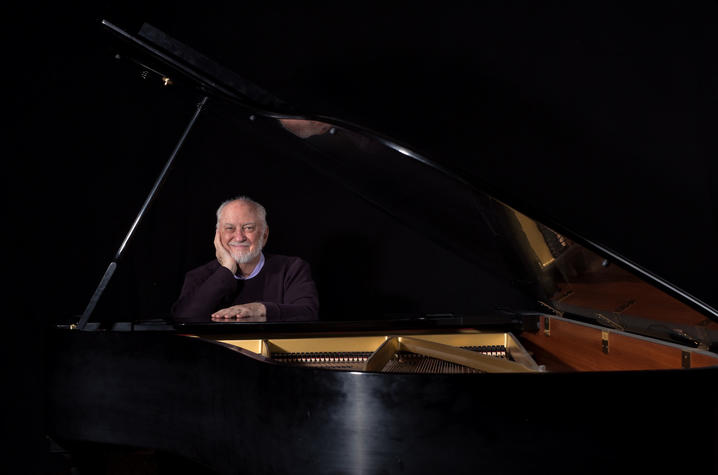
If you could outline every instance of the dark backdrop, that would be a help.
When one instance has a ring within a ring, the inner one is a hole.
[[[25,196],[42,207],[54,235],[50,247],[42,233],[29,233],[61,269],[73,269],[73,286],[54,295],[66,312],[80,311],[122,238],[193,108],[134,88],[108,56],[113,52],[98,23],[104,17],[133,32],[146,20],[304,111],[340,117],[385,134],[450,167],[512,204],[601,243],[716,307],[714,283],[700,274],[718,265],[715,184],[716,171],[713,108],[715,104],[715,9],[712,3],[642,7],[597,5],[535,7],[512,3],[475,7],[362,6],[351,10],[325,3],[296,6],[246,5],[168,10],[110,2],[69,11],[35,11],[10,38],[18,47],[13,78],[19,78],[23,88],[10,94],[20,107],[10,139],[13,167],[19,167],[20,175],[10,174],[13,203]],[[308,232],[296,238],[311,244],[276,247],[275,252],[311,251],[317,240]],[[275,219],[274,233],[284,230]]]
[[[610,248],[714,306],[718,306],[714,272],[718,268],[715,139],[717,11],[713,2],[678,3],[645,6],[596,4],[536,6],[531,2],[501,2],[480,6],[362,4],[349,9],[336,2],[288,5],[232,2],[231,6],[197,5],[173,9],[116,2],[89,2],[71,9],[28,4],[21,11],[9,12],[4,61],[10,105],[4,192],[11,239],[6,258],[8,269],[18,269],[9,312],[25,335],[31,335],[38,344],[20,349],[16,359],[23,362],[17,401],[24,401],[25,427],[41,427],[40,399],[42,323],[81,311],[190,115],[193,103],[131,87],[114,65],[98,20],[106,18],[132,31],[147,21],[304,110],[354,121],[405,143],[483,185],[513,205],[555,221]],[[290,199],[307,214],[283,213],[282,201],[262,187],[251,188],[258,199],[269,203],[273,252],[308,254],[328,295],[343,287],[325,277],[340,271],[356,285],[346,297],[371,296],[349,302],[389,304],[392,308],[435,309],[448,300],[462,299],[472,288],[470,279],[447,287],[447,295],[429,299],[410,293],[423,268],[410,251],[394,253],[406,241],[420,247],[421,239],[333,184],[323,185],[338,198],[333,203],[323,200],[314,181],[295,182],[280,176],[281,186],[297,187]],[[212,203],[191,210],[207,230],[207,240],[188,241],[148,220],[138,235],[149,233],[161,242],[156,249],[131,249],[136,259],[175,249],[180,241],[211,254]],[[431,254],[462,278],[478,272],[431,244]],[[311,232],[314,221],[339,223],[335,234]],[[368,288],[364,276],[345,273],[352,266],[373,277]],[[357,261],[356,255],[376,250],[374,262]],[[312,175],[300,165],[292,165],[297,177]],[[400,284],[400,262],[412,278]],[[395,269],[382,265],[387,255],[397,260]],[[377,238],[376,229],[390,230]],[[347,246],[362,253],[342,252]]]

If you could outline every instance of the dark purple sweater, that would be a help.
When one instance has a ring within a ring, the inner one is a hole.
[[[264,266],[256,276],[248,280],[236,280],[230,270],[220,265],[216,259],[188,272],[179,298],[172,307],[172,314],[175,321],[192,322],[199,322],[211,320],[211,314],[220,309],[234,305],[261,301],[266,307],[267,321],[284,321],[317,320],[319,303],[317,292],[308,263],[297,257],[266,254]]]

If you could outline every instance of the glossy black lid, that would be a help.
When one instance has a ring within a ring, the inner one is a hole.
[[[376,207],[493,276],[525,297],[507,300],[505,304],[519,311],[541,309],[576,316],[598,324],[602,318],[628,330],[633,324],[617,323],[618,316],[632,306],[630,295],[625,300],[627,306],[613,300],[604,307],[591,304],[572,306],[561,302],[577,283],[576,273],[588,273],[594,281],[612,274],[611,281],[634,280],[668,294],[687,305],[680,317],[660,316],[659,321],[669,321],[670,334],[716,319],[718,314],[709,303],[669,280],[649,270],[649,266],[627,257],[600,241],[591,239],[585,232],[576,232],[577,223],[585,223],[585,214],[580,210],[581,197],[575,197],[576,213],[583,218],[573,222],[546,204],[571,202],[561,191],[581,181],[580,175],[571,183],[561,182],[566,174],[558,174],[559,181],[545,183],[541,188],[544,192],[537,196],[531,170],[512,171],[528,180],[526,190],[489,185],[481,174],[481,160],[495,161],[498,155],[515,152],[513,144],[505,143],[507,150],[500,150],[501,140],[493,141],[493,149],[487,150],[485,131],[477,131],[476,142],[462,140],[461,157],[457,156],[457,144],[447,147],[445,154],[417,136],[418,147],[336,116],[328,116],[303,110],[280,99],[172,38],[153,26],[144,24],[138,35],[130,34],[106,21],[102,24],[129,45],[129,61],[154,75],[194,88],[218,101],[216,109],[229,116],[249,116],[258,133],[266,137],[277,137],[282,133],[288,146],[304,147],[311,152],[298,153],[299,159],[327,178],[339,183]],[[415,120],[432,122],[432,137],[453,137],[460,131],[467,136],[474,127],[485,125],[485,114],[478,113],[476,123],[428,114]],[[687,338],[711,342],[713,335],[691,333]],[[601,237],[630,232],[625,228],[615,231],[602,229]],[[528,161],[533,166],[550,168],[550,164]],[[434,154],[421,153],[419,145]],[[403,139],[413,134],[398,133]]]

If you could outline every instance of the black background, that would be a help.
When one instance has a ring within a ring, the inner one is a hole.
[[[41,427],[42,337],[45,323],[81,312],[191,113],[193,104],[134,85],[112,62],[112,47],[98,24],[103,17],[133,32],[147,21],[305,111],[339,117],[393,137],[485,186],[514,206],[540,214],[604,245],[713,306],[718,306],[714,272],[718,268],[715,137],[717,14],[714,2],[635,5],[596,4],[535,6],[531,2],[470,5],[363,4],[349,8],[338,3],[196,5],[184,7],[134,5],[123,2],[90,3],[70,9],[32,5],[8,14],[4,60],[11,108],[5,158],[4,189],[11,240],[5,261],[13,284],[8,317],[25,338],[37,342],[16,352],[21,367],[19,393],[27,428]],[[325,294],[353,289],[328,305],[369,314],[375,305],[433,311],[475,287],[465,277],[475,271],[434,246],[429,253],[460,278],[432,300],[411,293],[427,263],[413,257],[413,250],[425,244],[353,196],[320,180],[299,165],[289,165],[304,182],[281,176],[268,188],[261,179],[241,184],[269,207],[272,252],[306,255]],[[218,201],[236,192],[215,189],[208,173],[207,197],[193,201],[188,227],[207,226],[207,242],[165,228],[151,213],[138,235],[152,235],[159,248],[134,248],[125,270],[162,252],[184,252],[174,276],[205,253],[211,258],[212,213]],[[342,286],[328,278],[340,271],[352,286]],[[177,181],[170,185],[178,197],[185,189]],[[412,278],[399,283],[402,265]],[[201,150],[204,143],[189,141],[188,149]],[[357,257],[374,253],[374,263]],[[324,191],[334,192],[335,201],[325,199]],[[172,209],[169,203],[158,203],[158,209]],[[413,244],[393,254],[405,241]],[[292,196],[275,193],[290,188]]]

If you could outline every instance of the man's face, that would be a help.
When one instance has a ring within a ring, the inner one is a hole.
[[[235,260],[240,264],[251,262],[259,257],[268,235],[268,229],[256,213],[253,206],[244,202],[240,201],[227,204],[222,211],[219,223],[221,241],[229,250]]]

